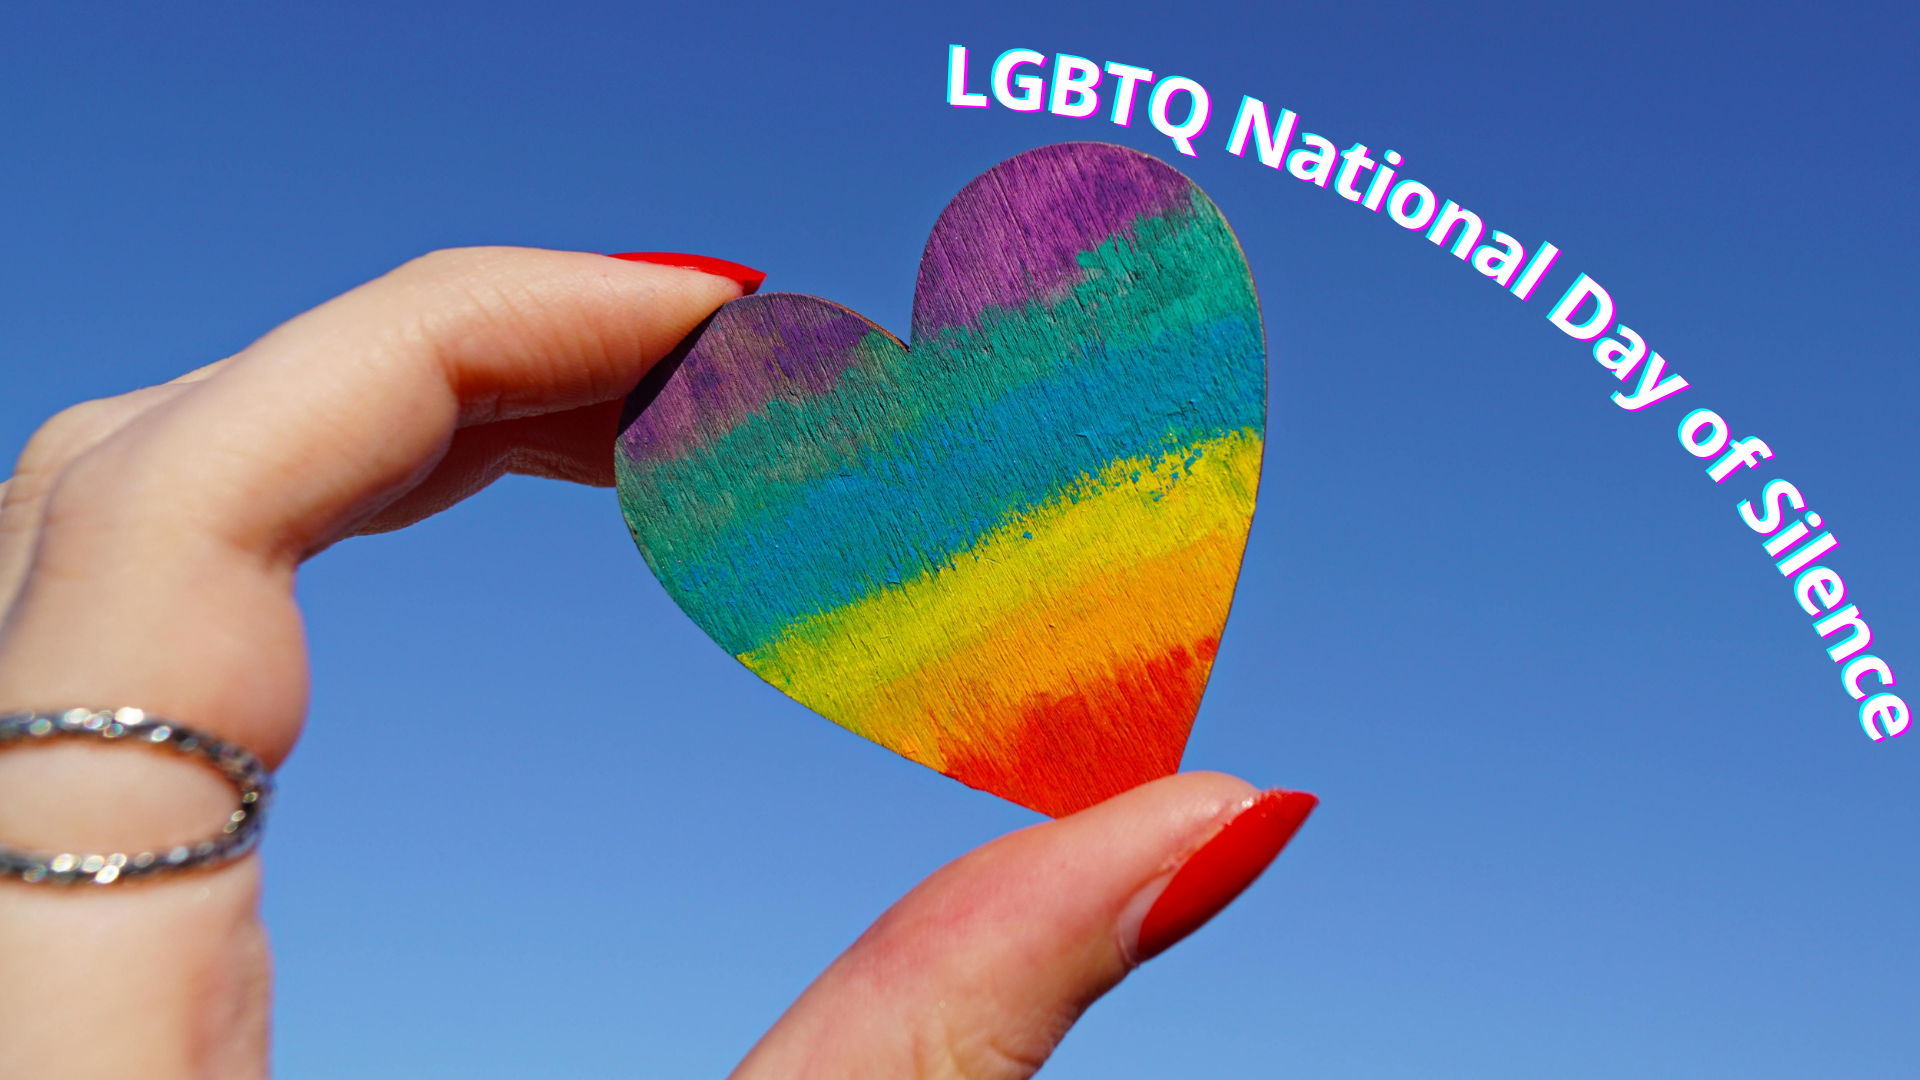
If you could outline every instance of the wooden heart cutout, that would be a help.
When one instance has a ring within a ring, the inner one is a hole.
[[[1265,427],[1265,348],[1259,304],[1243,254],[1221,213],[1194,183],[1156,158],[1118,146],[1074,142],[1022,153],[973,180],[943,211],[922,255],[912,316],[912,349],[851,310],[811,296],[767,293],[728,303],[633,393],[617,444],[621,508],[640,551],[674,600],[720,645],[768,682],[842,726],[952,777],[1053,816],[1072,812],[1177,769],[1225,624],[1255,502]]]

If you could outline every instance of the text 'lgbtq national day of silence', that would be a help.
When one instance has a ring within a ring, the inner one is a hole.
[[[1359,141],[1342,151],[1326,136],[1303,130],[1292,109],[1270,110],[1261,99],[1243,95],[1223,146],[1227,153],[1244,158],[1251,147],[1260,165],[1338,196],[1425,238],[1526,303],[1562,253],[1548,242],[1530,252],[1518,238],[1488,227],[1480,215],[1397,173],[1404,156],[1389,148],[1377,158]],[[1209,127],[1213,98],[1200,82],[1184,76],[1159,76],[1151,68],[1024,49],[1002,51],[992,63],[971,71],[966,47],[952,44],[948,51],[946,104],[966,109],[1002,108],[1085,119],[1103,111],[1113,124],[1129,128],[1138,112],[1184,156],[1198,157],[1195,142]],[[1783,578],[1838,672],[1843,690],[1858,704],[1858,722],[1875,743],[1904,733],[1910,725],[1909,705],[1891,690],[1897,682],[1890,664],[1870,652],[1874,634],[1839,573],[1821,562],[1840,543],[1795,483],[1775,477],[1731,508],[1760,538],[1754,546]],[[1615,299],[1583,272],[1546,315],[1553,325],[1575,340],[1591,343],[1598,366],[1626,385],[1610,396],[1622,409],[1634,414],[1676,398],[1691,386],[1640,334],[1615,318]],[[1715,486],[1752,475],[1775,451],[1758,436],[1735,437],[1732,424],[1712,409],[1694,408],[1677,423],[1678,442],[1688,454],[1707,463],[1703,476]]]

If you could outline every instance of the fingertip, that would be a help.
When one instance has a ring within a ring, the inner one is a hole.
[[[1176,870],[1151,882],[1134,897],[1122,919],[1121,936],[1136,964],[1158,955],[1206,924],[1261,876],[1293,838],[1320,800],[1310,793],[1277,789],[1260,793],[1237,808],[1221,827],[1181,861]]]

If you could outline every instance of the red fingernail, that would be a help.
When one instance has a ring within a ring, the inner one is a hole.
[[[631,252],[614,254],[610,257],[631,261],[686,268],[730,279],[741,285],[743,295],[753,294],[766,279],[766,273],[738,263],[704,256],[665,252]]]
[[[1164,951],[1210,920],[1259,877],[1290,840],[1316,806],[1319,799],[1310,793],[1274,790],[1262,794],[1184,862],[1144,917],[1138,934],[1137,955],[1142,961]]]

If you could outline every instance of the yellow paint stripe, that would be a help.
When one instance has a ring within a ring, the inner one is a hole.
[[[1113,669],[1219,633],[1233,587],[1257,488],[1262,440],[1244,429],[1153,459],[1123,459],[1045,507],[1011,518],[945,567],[794,626],[773,642],[740,658],[749,668],[829,718],[935,768],[941,765],[940,743],[956,737],[971,743],[1017,718],[1019,704],[1039,693],[1065,694]]]
[[[864,693],[857,687],[836,687],[829,705],[861,720],[858,731],[938,768],[944,766],[947,747],[956,742],[975,749],[997,747],[1035,699],[1083,694],[1096,699],[1109,691],[1119,670],[1142,667],[1179,645],[1193,652],[1204,639],[1218,639],[1244,540],[1215,535],[1127,570],[1129,586],[1094,598],[1062,593],[1009,614],[957,653]]]

